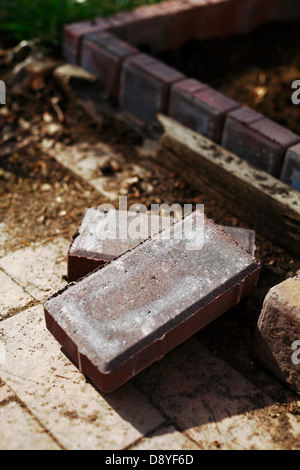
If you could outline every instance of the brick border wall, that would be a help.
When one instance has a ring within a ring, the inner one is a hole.
[[[148,48],[154,53],[164,49],[175,49],[192,38],[205,40],[250,32],[259,26],[271,21],[290,21],[300,17],[300,0],[175,0],[154,5],[141,7],[129,12],[123,12],[107,18],[99,18],[65,26],[63,45],[64,58],[70,63],[79,65],[95,75],[99,80],[106,96],[114,101],[121,111],[133,122],[142,128],[156,127],[156,114],[164,113],[204,135],[225,148],[292,186],[300,191],[300,136],[249,108],[244,107],[205,84],[184,75],[148,54],[140,52],[139,47]]]

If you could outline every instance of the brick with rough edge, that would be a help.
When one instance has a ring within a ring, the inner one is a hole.
[[[63,42],[63,55],[66,61],[74,65],[78,65],[80,61],[80,53],[81,43],[84,36],[91,33],[95,32],[99,32],[107,30],[111,25],[106,19],[102,18],[97,18],[90,21],[84,21],[67,25],[66,25],[64,29]]]
[[[182,81],[172,86],[168,113],[173,119],[218,143],[220,142],[224,125],[226,114],[235,109],[239,108],[238,103],[204,84],[196,81],[191,82],[192,81]]]
[[[146,54],[140,54],[125,60],[121,76],[120,95],[120,106],[122,110],[127,112],[133,119],[137,119],[149,125],[155,124],[157,113],[166,113],[168,108],[169,92],[171,85],[184,78],[183,74]]]
[[[274,176],[279,176],[280,171],[285,152],[291,146],[300,141],[300,137],[289,130],[260,114],[248,108],[242,108],[228,113],[225,124],[222,140],[222,146],[237,155]]]
[[[254,356],[261,364],[281,381],[300,394],[300,275],[290,278],[275,286],[269,291],[265,299],[254,336],[253,347]]]
[[[300,144],[296,145],[291,147],[287,151],[284,160],[280,177],[281,180],[300,192]]]
[[[249,125],[262,119],[263,119],[263,115],[252,109],[247,107],[242,107],[238,109],[229,113],[229,116],[236,121],[245,125]]]
[[[176,91],[183,94],[184,95],[196,92],[208,87],[208,85],[197,80],[192,78],[187,78],[175,84],[172,88],[172,92],[176,93]]]
[[[169,231],[170,239],[157,235],[137,246],[86,277],[77,284],[70,286],[47,301],[44,306],[46,326],[83,373],[96,387],[105,392],[114,390],[191,336],[251,293],[256,287],[260,270],[259,263],[213,222],[204,217],[204,244],[199,252],[187,248],[187,242],[199,220],[199,210],[174,225]],[[184,223],[184,240],[180,236]]]
[[[86,70],[95,75],[108,96],[118,100],[119,90],[119,83],[122,64],[125,59],[139,53],[137,49],[125,42],[106,32],[102,32],[100,33],[94,33],[86,35],[82,41],[80,65]]]
[[[155,215],[141,214],[137,215],[128,213],[125,217],[119,217],[120,212],[115,210],[116,220],[116,229],[118,234],[122,229],[122,225],[126,230],[126,235],[119,239],[110,239],[101,237],[97,231],[98,225],[103,219],[103,214],[95,208],[88,208],[83,216],[68,252],[68,269],[67,277],[69,282],[76,282],[98,268],[136,246],[143,240],[156,233],[163,228],[166,224],[175,222],[173,218],[163,217]],[[223,226],[222,228],[240,245],[254,257],[255,252],[255,231],[241,228]],[[133,237],[127,232],[127,228],[131,223],[140,225],[138,236]]]

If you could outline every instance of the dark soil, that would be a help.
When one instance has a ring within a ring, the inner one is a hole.
[[[290,23],[272,23],[259,28],[250,34],[234,36],[224,39],[219,39],[203,42],[193,40],[175,51],[168,51],[158,54],[159,59],[181,71],[189,78],[195,78],[209,85],[235,100],[241,104],[252,108],[300,135],[300,106],[293,105],[291,98],[293,91],[291,87],[293,80],[300,80],[300,20]]]

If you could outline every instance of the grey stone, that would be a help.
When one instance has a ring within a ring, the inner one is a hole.
[[[295,391],[300,394],[300,275],[290,278],[275,286],[269,291],[264,301],[263,307],[258,322],[254,338],[253,347],[254,354],[256,358],[261,364],[281,381],[285,383]]]

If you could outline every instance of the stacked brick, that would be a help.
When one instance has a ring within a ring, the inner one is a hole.
[[[198,211],[194,212],[138,244],[134,243],[122,253],[123,248],[117,247],[119,255],[49,299],[45,304],[45,318],[47,327],[82,373],[92,381],[96,387],[105,392],[111,392],[157,360],[253,292],[258,282],[260,266],[253,256],[249,253],[221,228]],[[99,260],[115,251],[114,244],[104,247],[100,240],[97,253]],[[204,237],[197,240],[199,224],[204,224]],[[92,212],[88,227],[95,216]],[[89,255],[81,251],[81,258]],[[84,237],[84,227],[79,234]]]

